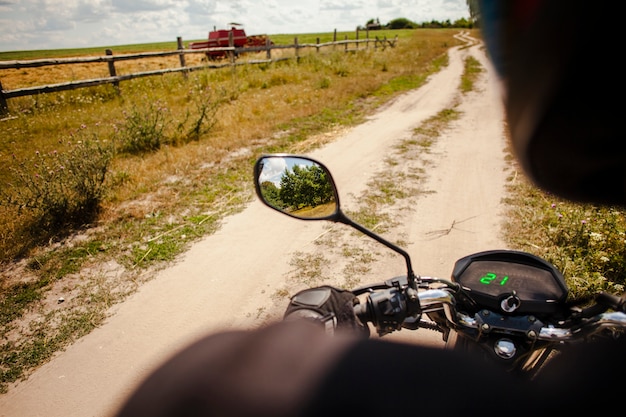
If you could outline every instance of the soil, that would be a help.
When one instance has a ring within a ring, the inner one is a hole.
[[[352,271],[350,284],[376,282],[406,273],[406,266],[402,257],[340,224],[300,221],[274,212],[255,199],[244,211],[228,218],[218,232],[198,242],[173,265],[157,272],[155,277],[122,303],[114,307],[106,323],[75,343],[38,369],[26,380],[13,385],[6,394],[0,396],[0,417],[111,416],[133,389],[154,368],[172,354],[206,333],[237,328],[254,328],[280,318],[290,294],[301,287],[327,283],[345,285],[345,271]],[[396,222],[383,235],[390,240],[400,242],[411,256],[415,272],[419,275],[449,277],[455,260],[472,252],[507,247],[501,235],[507,174],[504,114],[492,69],[485,57],[482,44],[465,36],[469,46],[449,49],[449,65],[430,78],[423,87],[400,96],[363,124],[337,134],[333,141],[308,155],[323,162],[331,171],[339,189],[342,208],[347,212],[363,203],[360,199],[372,180],[383,177],[395,179],[396,186],[410,191],[384,212]],[[451,123],[429,148],[406,149],[416,127],[442,110],[452,108],[460,112],[460,117]],[[484,69],[473,91],[465,94],[458,91],[465,58],[471,55],[480,61]],[[398,332],[385,337],[405,342],[442,346],[441,336],[430,330]],[[305,266],[307,261],[320,261],[321,277],[312,275]],[[347,248],[355,254],[353,259],[346,256]]]

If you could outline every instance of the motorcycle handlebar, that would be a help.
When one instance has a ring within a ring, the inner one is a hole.
[[[426,325],[419,325],[403,326],[408,319],[413,324],[418,316],[429,311],[442,310],[449,322],[461,328],[478,329],[480,323],[475,317],[455,310],[455,294],[458,288],[445,288],[427,289],[419,292],[418,296],[420,308],[417,315],[408,314],[407,303],[407,298],[404,290],[396,287],[381,289],[370,289],[363,301],[355,306],[355,314],[362,323],[371,322],[381,335],[406,327],[412,328],[427,327],[432,328],[430,324]],[[536,337],[540,340],[553,341],[570,341],[589,336],[607,328],[621,329],[626,332],[626,299],[605,292],[598,294],[595,304],[585,310],[588,314],[581,314],[582,321],[573,321],[566,327],[555,327],[551,325],[541,327]],[[616,310],[608,313],[608,309]]]

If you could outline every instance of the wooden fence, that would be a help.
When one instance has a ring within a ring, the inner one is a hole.
[[[15,69],[90,63],[108,63],[109,77],[82,80],[10,90],[4,90],[0,78],[0,116],[9,114],[7,99],[25,96],[42,94],[96,86],[106,84],[112,84],[119,90],[119,82],[137,78],[179,72],[186,76],[189,72],[201,69],[212,69],[230,66],[276,62],[300,57],[299,50],[307,48],[314,48],[318,53],[321,48],[341,46],[347,52],[358,50],[360,44],[365,44],[365,49],[369,48],[371,42],[375,48],[395,47],[397,40],[397,36],[392,40],[375,38],[371,39],[368,32],[365,39],[360,39],[358,30],[355,39],[349,40],[347,34],[344,40],[337,40],[336,30],[332,42],[320,43],[319,37],[316,44],[299,44],[298,37],[294,38],[294,43],[289,45],[275,45],[268,40],[264,46],[244,47],[234,47],[231,38],[230,47],[196,49],[184,49],[182,38],[177,38],[177,49],[172,51],[138,53],[136,54],[114,55],[110,49],[105,50],[105,56],[97,56],[16,61],[0,61],[0,69]],[[149,58],[175,56],[179,57],[180,67],[162,69],[122,75],[117,75],[115,62],[129,60],[137,60]],[[217,61],[208,61],[203,65],[187,66],[185,56],[189,54],[207,54],[213,51],[224,51],[227,58]],[[266,59],[239,61],[235,59],[243,53],[266,51]],[[272,50],[291,49],[295,51],[293,57],[272,57]]]

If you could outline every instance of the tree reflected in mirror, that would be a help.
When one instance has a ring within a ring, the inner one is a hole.
[[[260,159],[257,163],[256,172],[257,190],[263,202],[275,209],[295,217],[305,219],[323,219],[334,215],[338,207],[336,200],[336,189],[328,171],[321,165],[307,158],[288,156],[268,156]]]

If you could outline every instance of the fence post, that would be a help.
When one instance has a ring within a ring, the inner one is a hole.
[[[112,60],[108,61],[108,65],[109,73],[111,77],[115,77],[117,76],[115,67],[114,62],[115,61]],[[120,93],[119,84],[118,80],[117,82],[116,80],[113,84],[118,94]],[[106,49],[105,52],[107,56],[112,56],[114,52],[110,49]]]
[[[269,37],[267,37],[266,40],[265,44],[266,48],[266,58],[269,60],[271,60],[271,41]]]
[[[294,39],[295,52],[296,58],[296,62],[299,62],[299,48],[298,39],[296,36]]]
[[[182,52],[180,52],[179,56],[179,60],[182,68],[186,67],[185,55],[183,51],[184,50],[184,46],[182,41],[182,37],[178,36],[180,37],[177,37],[177,49]],[[183,73],[184,78],[187,78],[188,74],[188,72],[186,69]]]
[[[358,51],[359,45],[359,41],[358,43],[359,37],[359,28],[357,25],[356,32],[356,36],[355,49],[357,49]]]
[[[348,35],[345,35],[344,40],[346,41],[344,45],[344,51],[347,52],[348,52],[348,44],[347,39],[348,41]]]
[[[319,53],[320,49],[320,39],[318,36],[316,39],[316,52]]]
[[[336,48],[337,36],[337,29],[334,29],[333,38],[333,50],[337,49]]]
[[[228,55],[230,62],[231,68],[231,72],[233,77],[236,75],[235,64],[236,55],[234,49],[228,51]],[[228,43],[230,48],[234,48],[234,34],[233,29],[229,31],[228,39]]]
[[[1,81],[0,82],[0,116],[3,116],[8,114],[8,106],[5,96],[4,98],[4,94]]]
[[[230,32],[229,30],[228,40],[228,44],[230,48],[234,48],[234,35],[232,29]],[[235,58],[235,51],[233,50],[229,50],[228,53],[231,64],[234,64]]]

